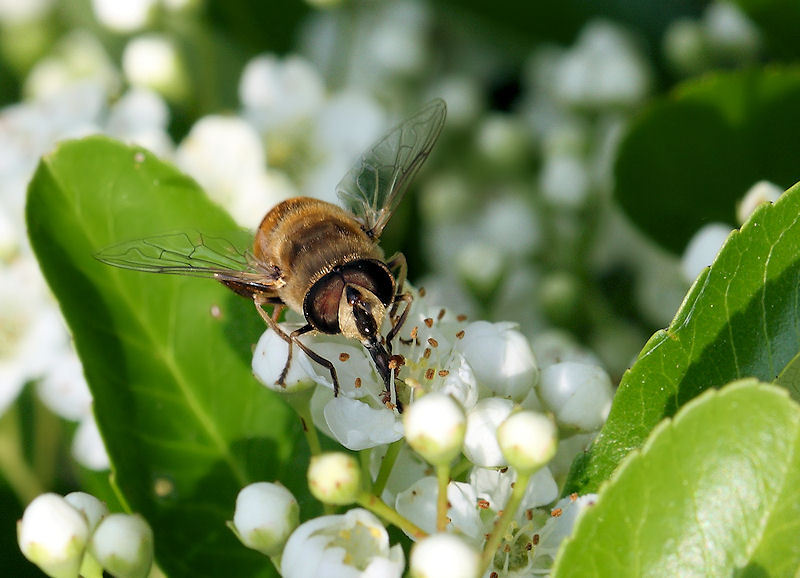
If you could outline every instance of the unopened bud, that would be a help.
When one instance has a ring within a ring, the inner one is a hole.
[[[270,556],[279,554],[289,536],[299,523],[299,505],[290,491],[278,483],[258,482],[249,485],[242,489],[237,496],[234,517],[230,525],[244,545]]]
[[[550,418],[542,414],[531,411],[520,411],[512,415],[499,426],[497,432],[498,442],[505,457],[510,466],[521,472],[532,473],[549,462],[555,454],[557,446],[557,433],[555,425]]]
[[[310,491],[317,499],[326,504],[347,505],[356,501],[361,488],[361,474],[359,466],[355,458],[348,454],[340,452],[331,452],[312,457],[308,472],[308,479]]]

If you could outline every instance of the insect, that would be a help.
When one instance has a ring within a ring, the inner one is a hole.
[[[252,251],[240,252],[228,239],[189,232],[179,232],[140,239],[111,246],[97,253],[95,258],[110,265],[133,270],[214,278],[253,303],[266,324],[290,345],[287,360],[277,383],[283,386],[291,363],[294,344],[330,372],[336,396],[340,388],[334,365],[301,342],[298,337],[308,333],[340,334],[362,342],[385,386],[384,402],[393,400],[391,359],[392,341],[406,320],[413,296],[404,291],[406,260],[401,252],[387,259],[378,244],[381,233],[401,200],[409,184],[430,153],[443,127],[447,109],[443,100],[434,100],[388,132],[366,151],[336,187],[341,206],[306,197],[291,198],[276,205],[265,215],[253,239]],[[277,321],[281,312],[287,307],[303,315],[307,323],[289,334],[282,330]],[[391,328],[384,337],[379,330],[388,314]],[[263,308],[266,304],[274,306],[271,315]]]

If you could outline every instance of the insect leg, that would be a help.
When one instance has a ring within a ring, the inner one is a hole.
[[[403,290],[407,274],[407,264],[405,256],[399,252],[394,254],[387,263],[391,270],[397,270],[396,281],[396,291],[390,311],[389,316],[392,321],[392,328],[386,336],[386,341],[389,352],[391,355],[392,341],[404,324],[409,313],[413,297],[410,293],[404,293]],[[397,309],[401,301],[406,303],[401,315],[397,318]]]
[[[291,334],[290,337],[304,353],[317,363],[329,370],[333,382],[334,392],[334,397],[338,396],[339,390],[339,384],[335,368],[331,362],[327,359],[314,352],[301,342],[297,337],[314,329],[311,325],[307,325],[298,329]],[[284,372],[288,370],[288,360],[287,362],[287,366],[284,370]]]

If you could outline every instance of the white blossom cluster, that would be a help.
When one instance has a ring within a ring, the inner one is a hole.
[[[335,398],[330,373],[296,348],[285,385],[275,384],[286,362],[288,343],[268,329],[255,348],[253,372],[265,386],[288,396],[304,395],[314,426],[347,449],[366,452],[369,471],[361,471],[358,462],[345,454],[326,454],[313,458],[308,477],[312,493],[325,503],[362,506],[344,514],[313,519],[299,526],[294,498],[284,488],[262,483],[242,490],[249,507],[238,505],[232,526],[245,544],[269,555],[286,576],[313,575],[323,562],[332,575],[372,575],[376,563],[390,576],[400,576],[405,568],[402,550],[390,545],[383,525],[368,509],[395,524],[422,546],[424,536],[457,535],[453,548],[467,548],[476,559],[471,575],[484,566],[501,576],[547,573],[560,540],[568,533],[574,517],[560,514],[591,502],[592,498],[571,497],[554,504],[559,494],[551,463],[560,478],[576,453],[582,451],[605,420],[613,394],[611,382],[604,370],[568,343],[553,341],[542,350],[547,364],[542,370],[527,339],[510,323],[473,322],[436,305],[423,290],[415,291],[408,317],[393,343],[394,381],[399,405],[386,400],[383,384],[363,347],[341,337],[303,336],[303,343],[334,364],[341,389]],[[515,509],[499,544],[489,544],[488,540],[507,506]],[[412,573],[434,576],[427,562],[418,562],[427,569],[415,571],[414,549],[411,560]],[[509,504],[517,481],[525,481],[514,507]],[[255,492],[266,492],[263,507],[250,503]],[[446,492],[446,515],[437,506],[441,491]],[[375,499],[391,511],[371,509]],[[495,555],[480,554],[485,547],[498,548]],[[564,450],[556,453],[558,437],[565,439]],[[288,332],[298,325],[287,322],[281,328]]]
[[[102,576],[104,570],[119,578],[144,578],[148,576],[153,562],[153,532],[142,516],[109,512],[105,504],[90,494],[79,492],[73,492],[63,497],[53,493],[42,494],[33,500],[26,508],[22,518],[17,524],[18,541],[22,553],[46,574],[55,578],[74,578],[80,575],[89,578]]]

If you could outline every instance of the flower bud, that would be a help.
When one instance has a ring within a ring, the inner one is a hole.
[[[544,370],[539,390],[542,400],[554,414],[558,423],[588,432],[598,430],[603,424],[608,414],[613,396],[613,390],[610,378],[603,368],[596,365],[573,362],[565,362],[552,365]]]
[[[451,578],[478,578],[480,570],[480,557],[477,551],[456,535],[444,533],[440,533],[428,537],[414,545],[410,555],[410,575],[414,578],[436,578],[444,576]]]
[[[308,483],[312,495],[325,504],[347,505],[356,501],[361,488],[361,474],[359,466],[355,458],[348,454],[340,452],[329,452],[312,457],[308,471]]]
[[[290,491],[279,483],[259,482],[244,487],[237,496],[234,517],[230,525],[244,545],[273,557],[280,552],[289,536],[299,523],[299,505]]]
[[[67,502],[84,515],[87,520],[90,533],[94,531],[100,522],[108,513],[108,509],[105,503],[101,501],[94,496],[83,492],[73,492],[63,497]]]
[[[89,535],[89,527],[83,515],[62,497],[53,493],[46,493],[37,497],[29,504],[17,526],[19,546],[23,554],[49,576],[56,578],[77,578]]]
[[[530,411],[519,411],[508,418],[498,427],[497,434],[498,443],[509,465],[521,472],[531,473],[546,464],[555,454],[557,446],[557,433],[555,425],[550,418],[542,414]]]
[[[415,401],[403,414],[406,439],[411,447],[432,465],[446,465],[461,452],[466,428],[466,418],[460,405],[447,394],[433,392]]]
[[[100,523],[91,538],[89,549],[96,560],[110,573],[118,578],[144,578],[148,576],[153,560],[153,534],[151,528],[141,516],[118,513],[114,513],[105,517]]]

